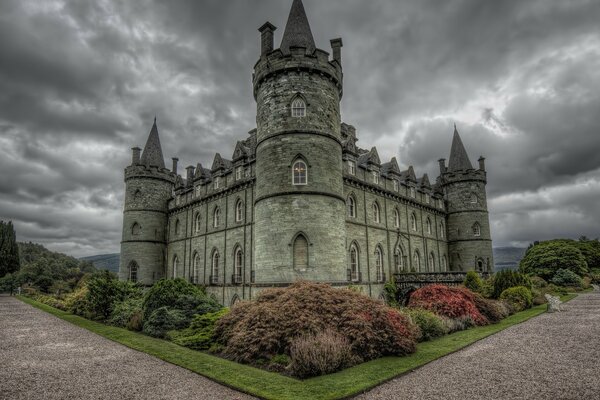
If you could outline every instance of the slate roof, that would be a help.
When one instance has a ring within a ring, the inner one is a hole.
[[[308,20],[301,0],[294,0],[290,12],[284,33],[281,41],[280,50],[285,54],[290,54],[290,47],[306,47],[306,54],[312,54],[316,48]]]
[[[450,172],[456,172],[454,171],[473,169],[473,167],[463,144],[455,125],[454,133],[449,161],[448,170]]]
[[[165,168],[164,160],[160,142],[158,132],[156,121],[155,117],[154,122],[152,127],[147,141],[143,151],[141,159],[141,163],[148,166],[155,166],[161,168]]]

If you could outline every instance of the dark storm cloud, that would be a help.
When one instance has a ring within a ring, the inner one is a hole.
[[[167,165],[171,156],[179,156],[181,168],[199,162],[209,168],[216,152],[229,159],[237,140],[243,140],[255,124],[255,104],[252,96],[251,71],[259,52],[258,27],[268,20],[277,26],[276,45],[280,42],[291,0],[117,1],[63,1],[45,2],[8,0],[0,3],[0,217],[14,220],[20,240],[33,240],[76,255],[118,250],[123,191],[122,172],[130,160],[130,147],[143,145],[156,114]],[[492,1],[466,0],[444,1],[304,1],[317,46],[329,51],[329,39],[342,36],[345,83],[342,118],[358,128],[359,145],[366,148],[377,145],[383,160],[397,155],[403,168],[413,164],[419,177],[426,171],[433,181],[437,175],[437,158],[448,156],[453,125],[456,121],[474,165],[479,154],[487,156],[492,232],[497,244],[535,240],[543,234],[558,236],[596,236],[600,213],[595,199],[598,194],[600,103],[600,4],[596,1]]]

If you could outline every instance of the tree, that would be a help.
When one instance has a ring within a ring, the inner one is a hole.
[[[536,275],[548,280],[552,279],[557,270],[562,269],[568,269],[580,276],[588,272],[587,260],[577,246],[565,240],[554,240],[550,241],[540,242],[529,249],[520,263],[519,268],[521,272],[532,275]]]
[[[7,223],[0,221],[0,278],[10,273],[13,273],[19,270],[20,266],[19,253],[18,247],[16,241],[16,236],[14,228],[11,221]]]

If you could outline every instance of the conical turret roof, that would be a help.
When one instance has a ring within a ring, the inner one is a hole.
[[[141,159],[141,163],[148,166],[155,166],[161,168],[165,168],[164,160],[156,123],[156,119],[155,117],[154,122],[147,141],[143,151]]]
[[[280,47],[281,51],[285,54],[290,54],[290,47],[305,47],[307,53],[312,53],[316,47],[302,1],[300,0],[294,0],[290,12],[285,30]]]
[[[454,132],[449,161],[448,170],[450,172],[461,170],[473,169],[472,165],[455,125],[454,128]]]

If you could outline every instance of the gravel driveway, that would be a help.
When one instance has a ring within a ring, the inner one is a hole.
[[[373,400],[382,399],[543,399],[600,399],[600,291],[581,295],[564,305],[565,312],[543,315],[507,329],[476,343],[468,348],[435,361],[413,372],[392,380],[356,398]]]
[[[197,399],[253,399],[251,397],[215,383],[194,373],[116,343],[53,316],[8,296],[0,296],[0,399],[184,399],[188,400]]]

